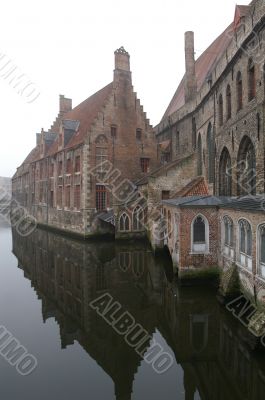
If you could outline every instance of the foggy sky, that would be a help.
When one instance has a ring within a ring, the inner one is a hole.
[[[230,0],[187,0],[183,2],[175,0],[133,0],[104,0],[98,1],[82,0],[68,1],[56,0],[50,1],[17,0],[1,3],[0,46],[1,141],[0,150],[0,176],[12,176],[35,144],[35,134],[43,128],[47,130],[57,115],[58,111],[59,93],[71,98],[75,106],[113,80],[114,51],[122,45],[130,53],[133,84],[136,91],[152,124],[156,125],[160,120],[184,73],[184,32],[192,29],[195,33],[196,59],[208,46],[233,20],[236,1]],[[3,60],[9,61],[10,69],[13,65],[30,85],[21,93],[14,83],[9,81]],[[251,1],[241,0],[239,4],[247,4]]]

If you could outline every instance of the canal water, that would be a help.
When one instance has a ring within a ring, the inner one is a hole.
[[[18,367],[5,358],[0,347],[1,399],[6,400],[151,400],[193,400],[240,400],[245,399],[265,400],[265,353],[260,349],[253,352],[246,330],[217,302],[215,289],[203,287],[179,287],[174,282],[170,262],[165,258],[154,258],[147,244],[143,243],[136,244],[105,242],[84,242],[71,239],[41,230],[36,230],[31,236],[24,238],[2,223],[0,229],[0,326],[5,329],[36,359],[37,367],[24,377]],[[145,353],[140,355],[96,310],[94,300],[104,296],[111,298],[135,319],[135,323],[145,329],[150,340],[146,345]],[[172,361],[172,365],[163,373],[147,357],[155,341]]]

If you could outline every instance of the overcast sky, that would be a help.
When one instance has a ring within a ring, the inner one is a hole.
[[[59,93],[72,98],[73,107],[107,84],[112,81],[114,64],[113,52],[122,45],[130,53],[133,85],[153,126],[159,122],[184,72],[184,32],[192,29],[195,33],[195,43],[196,57],[232,22],[236,2],[232,0],[187,0],[183,2],[175,0],[101,0],[96,1],[84,0],[48,0],[42,1],[31,0],[3,2],[1,3],[0,46],[1,137],[0,154],[0,176],[12,176],[16,169],[35,145],[35,133],[50,127],[58,112]],[[7,72],[13,65],[17,74],[24,74],[25,84],[30,83],[21,94],[21,88],[13,88],[16,82],[9,83],[12,76],[7,77]],[[241,0],[239,4],[248,4],[249,1]],[[4,69],[5,61],[10,63]]]

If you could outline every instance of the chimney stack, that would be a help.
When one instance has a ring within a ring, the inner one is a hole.
[[[191,100],[195,97],[197,90],[197,86],[195,68],[195,63],[194,40],[194,33],[195,32],[189,31],[185,33],[185,61],[186,65],[185,84],[185,102],[187,102]]]
[[[122,46],[114,52],[115,56],[115,61],[114,80],[118,80],[122,77],[128,79],[131,81],[130,61],[130,57],[129,53],[125,50],[123,46]]]
[[[66,113],[72,110],[72,99],[66,98],[65,99],[64,95],[60,95],[59,98],[59,113],[62,114]]]

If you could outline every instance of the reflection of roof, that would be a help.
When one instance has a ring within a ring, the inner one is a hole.
[[[229,35],[233,27],[232,23],[203,53],[196,61],[195,66],[197,85],[198,92],[200,90],[207,77],[210,73],[214,67],[216,63],[221,56],[231,40],[231,35]],[[185,96],[184,87],[185,81],[183,76],[183,78],[174,95],[162,119],[162,120],[178,110],[185,104]]]
[[[163,204],[172,206],[181,207],[215,207],[220,206],[223,204],[230,203],[232,198],[223,196],[218,197],[216,196],[192,196],[190,197],[181,197],[169,200],[165,200],[164,199]]]

